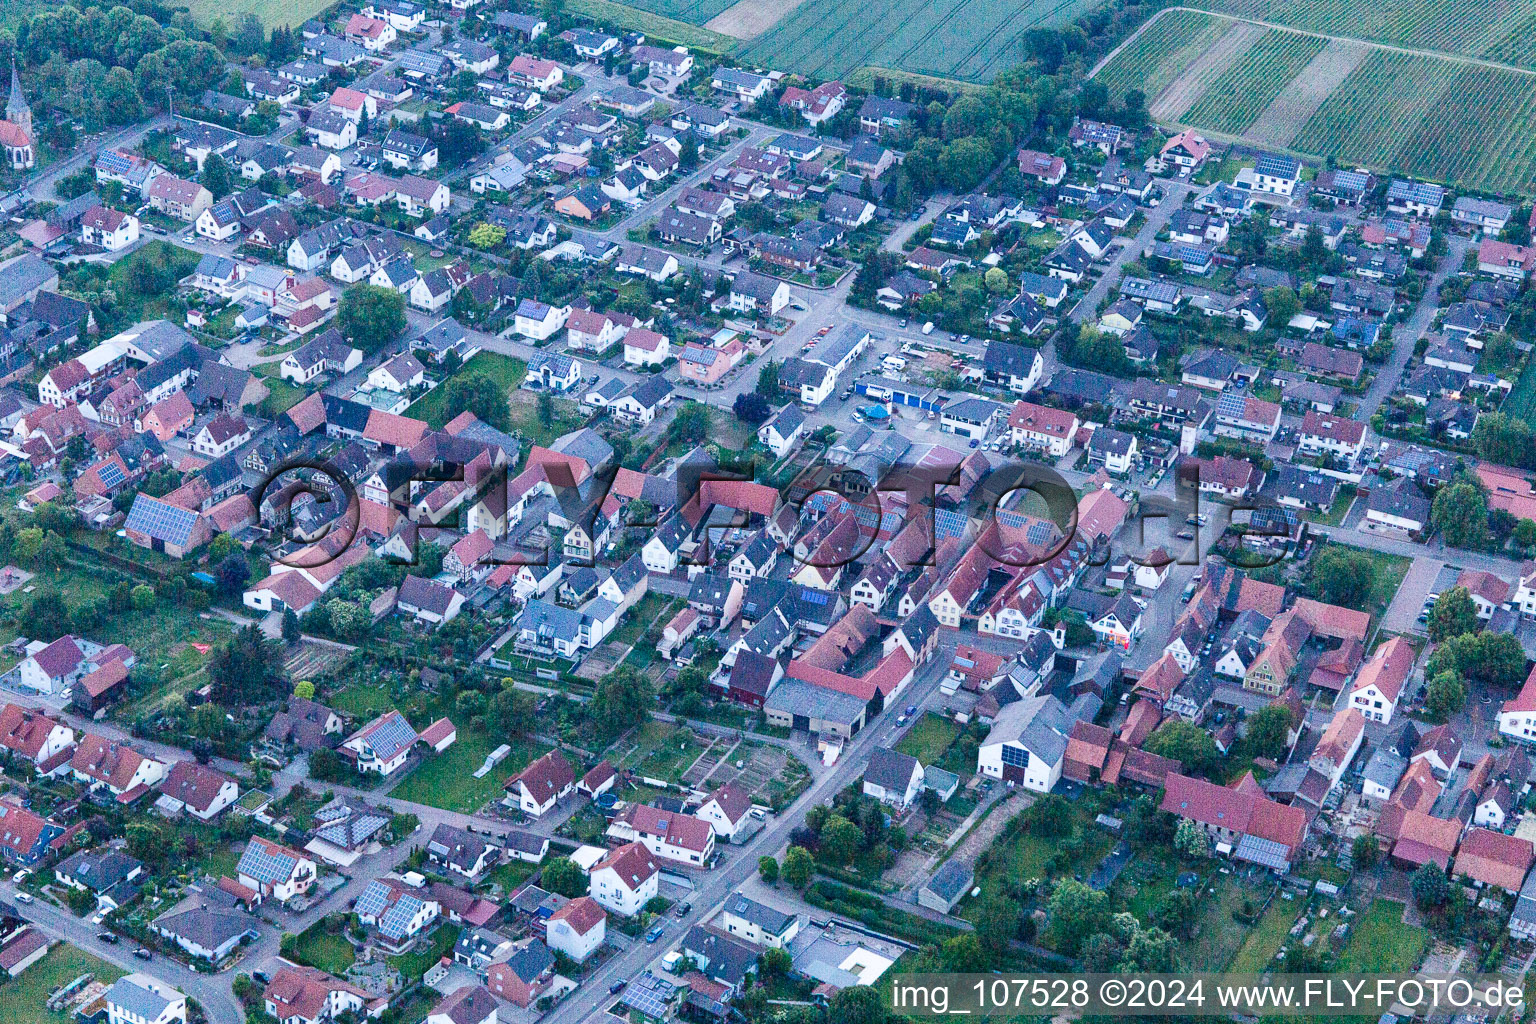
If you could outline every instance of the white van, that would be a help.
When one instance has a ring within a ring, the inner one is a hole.
[[[930,321],[924,324],[921,331],[922,335],[929,335],[934,331],[934,322]]]

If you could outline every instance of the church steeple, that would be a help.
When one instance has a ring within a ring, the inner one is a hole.
[[[13,59],[12,68],[12,79],[9,97],[6,107],[5,118],[30,133],[32,124],[30,107],[23,93],[17,67]]]

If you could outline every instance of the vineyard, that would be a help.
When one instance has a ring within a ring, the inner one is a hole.
[[[626,5],[666,17],[691,24],[701,26],[733,4],[734,0],[625,0]]]
[[[1377,50],[1367,57],[1324,102],[1291,143],[1300,151],[1334,155],[1339,159],[1375,167],[1393,166],[1405,140],[1455,76],[1456,66],[1444,61]]]
[[[1536,192],[1536,74],[1431,55],[1408,54],[1362,43],[1329,43],[1322,38],[1189,11],[1170,10],[1132,39],[1096,75],[1115,100],[1131,89],[1142,89],[1156,118],[1263,145],[1420,177],[1468,189],[1525,194]],[[1392,31],[1411,39],[1430,31],[1416,21],[1418,8],[1400,1],[1392,6],[1403,16],[1389,23],[1376,9],[1363,11],[1357,34]],[[1457,27],[1462,8],[1452,2],[1436,40],[1470,49],[1504,37],[1508,24],[1477,33],[1472,26]],[[1329,0],[1287,0],[1288,20],[1324,25],[1337,15]],[[1269,0],[1225,0],[1255,18],[1270,13]],[[1536,12],[1536,0],[1508,0],[1493,13],[1513,17],[1516,3]]]
[[[1262,113],[1286,85],[1320,53],[1326,42],[1321,38],[1273,30],[1269,30],[1207,87],[1199,99],[1186,113],[1183,120],[1229,134],[1240,134]]]
[[[753,64],[825,78],[840,78],[863,66],[887,67],[914,73],[978,82],[989,81],[997,72],[1022,60],[1021,35],[1030,28],[1059,26],[1098,6],[1098,0],[923,0],[870,0],[866,3],[849,3],[845,0],[805,0],[777,24],[745,46],[741,56]],[[645,0],[687,7],[686,0]],[[694,0],[717,5],[721,0]]]
[[[1192,5],[1241,17],[1274,22],[1309,31],[1468,56],[1480,56],[1536,68],[1536,53],[1530,45],[1531,32],[1536,26],[1536,0],[1301,0],[1193,0]]]
[[[1112,102],[1120,102],[1129,90],[1140,90],[1150,102],[1175,80],[1185,67],[1229,30],[1230,22],[1191,11],[1173,10],[1162,16],[1131,41],[1094,77],[1106,87]]]

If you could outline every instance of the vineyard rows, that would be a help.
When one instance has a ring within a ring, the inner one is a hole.
[[[696,25],[702,25],[732,5],[736,0],[625,0],[626,5],[666,17]]]
[[[1292,141],[1292,148],[1376,167],[1393,166],[1405,140],[1440,97],[1455,76],[1456,66],[1445,61],[1375,50],[1329,96]]]
[[[1189,109],[1182,120],[1228,134],[1239,134],[1249,127],[1286,85],[1310,63],[1326,44],[1321,38],[1273,30],[1269,30],[1215,80]]]
[[[1244,17],[1270,21],[1310,31],[1470,56],[1481,56],[1536,68],[1536,52],[1531,48],[1529,29],[1536,24],[1536,0],[1302,0],[1192,0],[1192,5]]]
[[[873,0],[854,4],[843,0],[805,0],[777,24],[742,49],[744,59],[757,64],[825,78],[845,77],[857,68],[868,65],[970,81],[989,81],[997,72],[1022,60],[1021,35],[1030,28],[1063,25],[1098,5],[1098,0],[915,0]],[[685,0],[648,0],[663,3]]]
[[[1179,76],[1180,72],[1230,28],[1231,22],[1195,12],[1176,10],[1165,14],[1124,47],[1094,78],[1105,86],[1112,102],[1119,103],[1127,91],[1140,89],[1149,103]]]

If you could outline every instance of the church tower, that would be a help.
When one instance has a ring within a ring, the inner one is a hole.
[[[12,79],[9,98],[6,106],[5,119],[19,126],[31,136],[32,130],[32,120],[30,107],[22,91],[18,70],[13,60],[12,71]]]

